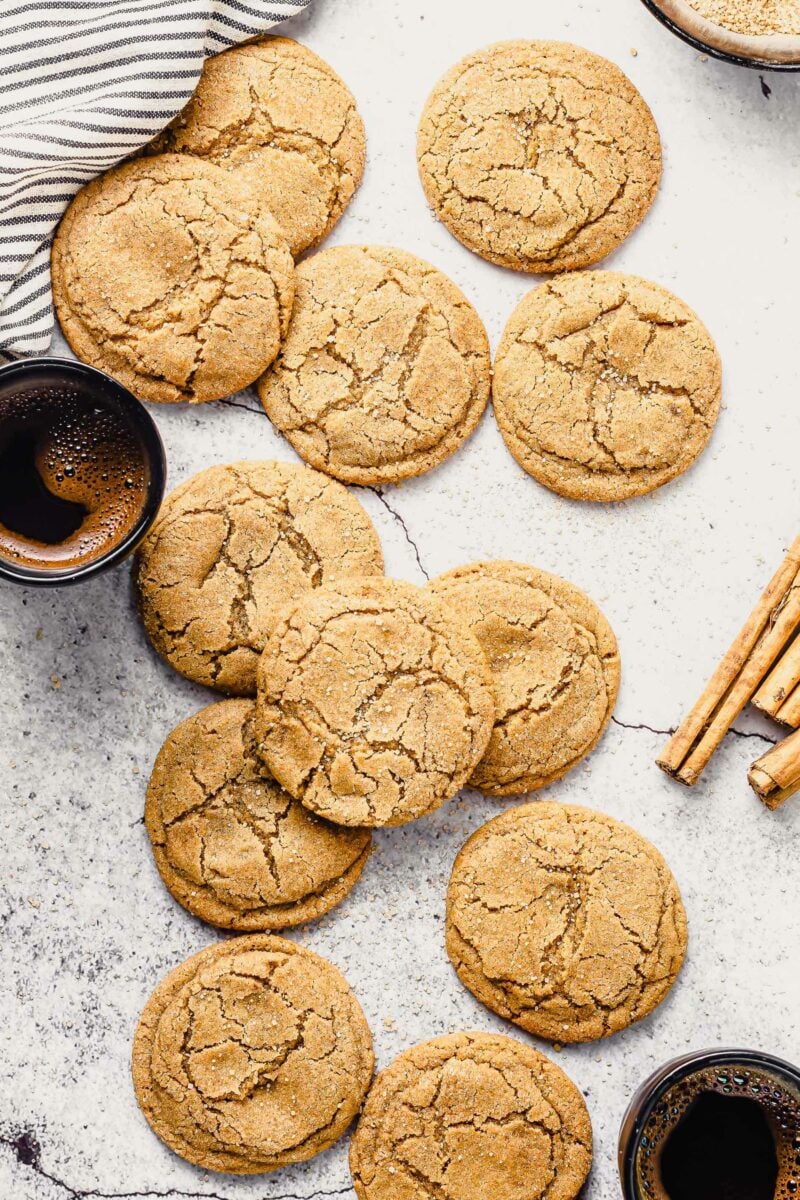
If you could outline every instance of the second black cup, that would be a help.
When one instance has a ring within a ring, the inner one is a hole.
[[[723,1048],[692,1053],[670,1061],[650,1077],[636,1093],[624,1117],[619,1140],[619,1168],[624,1200],[791,1200],[800,1193],[800,1071],[787,1062],[758,1051]]]

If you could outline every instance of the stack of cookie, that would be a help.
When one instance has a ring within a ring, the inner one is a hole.
[[[535,791],[564,775],[596,745],[611,716],[619,683],[619,655],[613,632],[596,606],[578,588],[542,571],[514,562],[475,563],[449,572],[422,588],[384,577],[380,544],[365,511],[343,485],[310,468],[277,462],[242,462],[202,471],[171,493],[137,557],[136,580],[144,626],[155,648],[183,675],[229,695],[179,724],[159,752],[148,788],[145,821],[160,875],[175,898],[196,917],[250,936],[212,946],[173,971],[155,991],[143,1014],[133,1050],[136,1094],[153,1128],[171,1148],[202,1167],[250,1174],[304,1160],[337,1141],[364,1100],[374,1069],[369,1031],[356,998],[331,964],[270,933],[321,917],[346,897],[368,863],[373,828],[419,820],[467,785],[496,796]],[[605,1036],[650,1013],[671,987],[685,950],[685,919],[676,886],[660,854],[633,831],[587,809],[549,803],[516,807],[475,833],[456,859],[447,899],[447,949],[461,981],[487,1006],[538,1036],[563,1043]],[[462,1172],[480,1170],[502,1196],[508,1180],[532,1166],[541,1196],[558,1180],[565,1200],[577,1194],[591,1162],[591,1125],[580,1092],[558,1068],[534,1050],[499,1035],[455,1034],[408,1050],[377,1079],[350,1151],[355,1190],[367,1200],[393,1196],[401,1178],[411,1184],[460,1143],[446,1178],[458,1197]],[[411,1088],[418,1097],[415,1151],[400,1117]],[[503,1114],[502,1150],[487,1119],[500,1105]]]
[[[361,178],[365,156],[364,128],[350,91],[326,63],[288,38],[264,38],[209,59],[191,103],[137,160],[113,169],[83,189],[69,207],[55,238],[52,261],[55,304],[63,330],[76,355],[113,375],[143,400],[204,402],[222,398],[255,382],[268,416],[308,463],[346,482],[372,485],[395,482],[437,466],[473,432],[490,398],[490,358],[487,334],[475,310],[451,281],[430,264],[400,249],[342,246],[305,260],[295,273],[292,259],[320,242],[343,213]]]
[[[252,384],[274,359],[288,328],[294,293],[294,257],[320,241],[339,219],[360,181],[365,159],[364,129],[351,92],[326,62],[288,38],[264,38],[208,59],[191,103],[139,158],[114,168],[79,191],[58,228],[52,252],[53,295],[59,320],[70,346],[81,359],[107,371],[142,399],[157,402],[217,400]]]
[[[343,246],[293,262],[330,231],[357,187],[364,164],[364,131],[351,94],[326,63],[288,39],[263,39],[210,59],[191,104],[139,159],[114,169],[79,193],[62,222],[53,249],[54,296],[71,347],[149,401],[212,401],[255,382],[267,414],[309,466],[252,461],[204,470],[171,493],[137,557],[136,580],[143,623],[154,648],[182,675],[226,695],[174,729],[157,755],[144,814],[159,873],[175,898],[200,919],[246,935],[208,948],[169,974],[147,1003],[134,1043],[134,1077],[138,1100],[159,1137],[194,1164],[250,1174],[305,1160],[336,1142],[364,1103],[350,1156],[355,1190],[365,1200],[475,1194],[573,1200],[591,1165],[591,1123],[580,1093],[554,1063],[514,1038],[458,1033],[409,1049],[374,1082],[371,1037],[358,1001],[334,966],[272,932],[321,917],[344,899],[367,865],[373,829],[423,818],[467,785],[496,797],[531,792],[557,781],[595,747],[611,717],[619,682],[618,646],[606,619],[582,592],[559,578],[517,562],[470,563],[419,588],[384,576],[381,546],[365,511],[342,484],[385,485],[436,467],[473,432],[493,392],[495,413],[511,453],[537,480],[574,499],[615,500],[652,490],[685,469],[706,445],[719,407],[720,366],[712,340],[694,312],[663,289],[636,277],[576,270],[599,262],[641,221],[655,197],[662,165],[657,130],[644,100],[616,67],[573,46],[508,42],[464,59],[434,90],[419,125],[419,169],[434,211],[468,248],[507,268],[561,274],[526,297],[508,322],[491,376],[488,339],[475,309],[442,272],[401,249]],[[665,996],[683,962],[687,926],[676,883],[659,853],[637,833],[596,812],[551,802],[516,807],[478,829],[455,860],[447,900],[447,949],[460,979],[483,1004],[528,1032],[557,1043],[602,1038],[647,1015]]]
[[[309,468],[276,462],[242,462],[208,469],[187,480],[169,496],[137,556],[136,580],[143,623],[154,648],[184,676],[229,695],[258,698],[256,703],[218,705],[227,713],[205,719],[210,763],[226,763],[228,782],[249,780],[261,761],[277,782],[308,810],[345,828],[398,825],[431,812],[468,782],[491,796],[530,792],[558,779],[594,747],[611,717],[619,682],[619,656],[613,632],[595,605],[573,585],[534,568],[510,562],[477,563],[448,572],[422,589],[383,576],[383,559],[376,533],[360,503],[341,484]],[[170,779],[180,758],[178,743],[197,751],[199,727],[177,738],[168,756]],[[197,817],[196,797],[185,806]],[[211,768],[189,775],[214,777]]]
[[[364,128],[349,90],[326,63],[288,38],[266,38],[210,58],[191,103],[137,161],[122,164],[83,189],[69,207],[55,239],[52,261],[55,304],[68,342],[81,358],[110,372],[144,400],[213,401],[256,382],[267,415],[307,463],[347,483],[390,484],[436,467],[474,431],[490,397],[489,343],[479,316],[454,284],[436,268],[402,249],[346,245],[309,257],[295,270],[291,259],[319,243],[338,220],[361,179],[365,155]],[[611,253],[646,216],[662,175],[660,139],[651,112],[631,82],[611,62],[562,42],[500,43],[468,57],[444,76],[427,101],[418,130],[418,163],[424,191],[436,215],[470,249],[505,268],[560,275],[524,298],[508,322],[496,358],[492,392],[497,423],[514,458],[537,480],[570,499],[610,501],[650,492],[686,470],[707,445],[720,408],[721,369],[714,343],[696,313],[665,289],[636,276],[581,271]]]

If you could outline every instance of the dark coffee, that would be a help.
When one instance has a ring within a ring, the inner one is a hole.
[[[635,1169],[640,1193],[655,1200],[796,1200],[800,1195],[800,1095],[777,1078],[753,1066],[710,1067],[678,1080],[660,1099],[647,1120],[640,1139]]]
[[[91,387],[32,386],[0,397],[0,557],[20,566],[54,570],[81,566],[95,562],[126,539],[140,522],[148,500],[150,477],[147,452],[139,431],[120,408]]]

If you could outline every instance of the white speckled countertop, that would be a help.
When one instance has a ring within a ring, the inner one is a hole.
[[[460,56],[490,41],[522,37],[569,39],[611,58],[631,76],[653,108],[665,145],[664,185],[645,224],[604,265],[651,277],[673,289],[699,312],[718,342],[725,369],[724,409],[710,448],[690,473],[652,496],[605,508],[564,502],[532,482],[508,456],[489,412],[471,442],[440,469],[385,494],[360,493],[383,538],[389,572],[415,580],[480,556],[513,557],[562,574],[589,592],[610,618],[622,647],[623,685],[615,719],[597,751],[547,795],[600,808],[645,832],[665,854],[683,890],[690,923],[689,957],[672,995],[648,1020],[607,1041],[551,1052],[586,1094],[596,1136],[595,1168],[586,1193],[589,1200],[618,1198],[615,1158],[618,1125],[632,1090],[654,1067],[677,1052],[717,1044],[748,1044],[800,1062],[800,799],[773,815],[760,808],[745,782],[746,768],[778,730],[746,714],[695,791],[681,790],[654,767],[655,753],[730,641],[799,526],[798,300],[800,273],[800,76],[763,75],[702,59],[656,23],[637,0],[321,0],[285,29],[331,61],[355,92],[368,129],[369,159],[364,185],[330,241],[396,243],[442,266],[477,305],[495,345],[509,312],[534,280],[490,266],[461,247],[427,211],[415,171],[416,120],[431,85]],[[39,592],[0,584],[0,815],[4,853],[0,882],[0,1196],[3,1200],[168,1199],[318,1200],[351,1197],[345,1142],[302,1167],[247,1180],[208,1176],[170,1154],[151,1133],[135,1104],[128,1069],[131,1035],[145,999],[164,971],[218,936],[173,903],[156,876],[141,821],[145,785],[154,756],[169,728],[213,697],[179,678],[149,650],[134,613],[126,566],[77,589]],[[482,1008],[457,982],[443,949],[444,888],[452,860],[464,838],[500,806],[467,792],[426,821],[377,835],[378,851],[349,900],[325,919],[293,935],[332,959],[348,976],[372,1024],[380,1065],[417,1040],[460,1028],[514,1030]],[[255,456],[293,458],[250,392],[224,404],[155,411],[168,451],[172,484],[210,463]]]

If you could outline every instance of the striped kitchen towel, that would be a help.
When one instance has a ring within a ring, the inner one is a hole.
[[[258,34],[303,9],[310,0],[4,0],[0,5],[0,358],[42,353],[50,344],[54,322],[48,258],[53,231],[69,200],[85,182],[142,146],[180,110],[194,90],[205,57]]]

